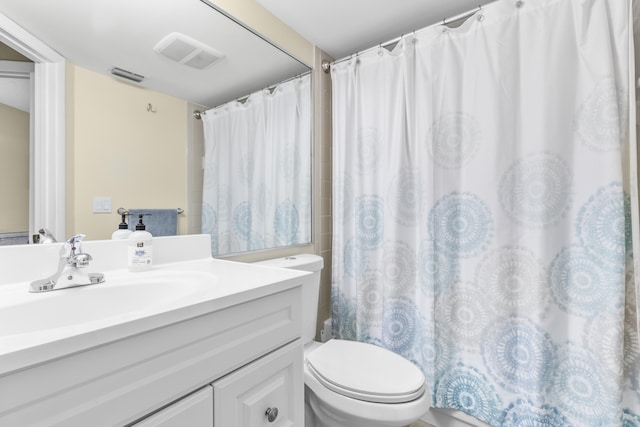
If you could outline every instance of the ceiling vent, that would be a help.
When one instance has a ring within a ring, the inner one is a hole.
[[[208,46],[181,33],[174,32],[166,36],[154,47],[154,51],[176,62],[198,69],[204,69],[211,66],[225,56],[223,54]]]
[[[111,70],[111,74],[115,76],[139,83],[143,81],[145,77],[141,75],[121,68],[115,67],[114,66]]]

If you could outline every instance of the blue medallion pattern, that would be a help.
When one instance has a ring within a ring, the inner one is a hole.
[[[461,364],[457,364],[446,372],[436,381],[433,399],[436,407],[459,409],[489,424],[496,425],[500,417],[502,405],[502,400],[484,376],[474,368],[465,366]]]
[[[595,84],[593,89],[578,110],[575,120],[577,137],[589,148],[598,151],[605,151],[620,150],[629,120],[629,109],[627,103],[626,90],[619,89],[615,79],[609,76],[603,78]]]
[[[501,177],[498,196],[502,207],[513,220],[525,226],[532,227],[540,227],[555,223],[563,216],[570,204],[572,177],[571,171],[560,156],[554,153],[543,153],[530,155],[516,162]]]
[[[541,393],[550,372],[553,358],[555,353],[555,347],[548,333],[526,318],[511,318],[499,321],[489,327],[482,342],[481,351],[485,365],[494,379],[504,388],[515,393],[536,394]]]
[[[614,307],[619,299],[615,292],[622,291],[624,284],[624,277],[620,274],[613,273],[604,267],[580,246],[573,246],[562,249],[552,262],[549,268],[549,282],[554,300],[562,309],[572,314],[584,316],[592,316],[604,309]]]
[[[449,366],[453,356],[453,351],[448,340],[443,339],[441,335],[433,330],[433,328],[426,328],[422,340],[421,364],[427,383],[431,386],[435,384],[435,379],[440,377]]]
[[[298,212],[295,205],[288,200],[286,200],[278,205],[275,212],[273,226],[274,230],[279,242],[283,245],[289,245],[297,243],[297,236],[300,224]]]
[[[607,387],[606,377],[600,369],[600,363],[589,351],[570,343],[568,343],[558,349],[556,358],[551,375],[548,382],[549,397],[567,417],[572,418],[586,426],[609,426],[609,420],[615,419],[615,413],[618,406],[618,399],[615,390]]]
[[[357,311],[355,302],[351,302],[336,286],[332,286],[331,300],[332,316],[332,333],[338,338],[350,340],[358,340]]]
[[[476,255],[485,248],[492,236],[494,224],[492,214],[485,202],[474,194],[454,192],[439,199],[431,210],[428,220],[430,235],[438,249],[443,251],[449,257],[469,258]]]
[[[355,215],[357,236],[356,234],[358,248],[365,249],[374,249],[378,247],[382,244],[384,236],[384,205],[382,199],[376,196],[360,196],[357,201]]]
[[[382,312],[384,299],[383,291],[384,287],[382,274],[376,271],[372,270],[363,274],[358,282],[357,289],[358,295],[357,308],[359,318],[369,326],[376,326],[380,321],[380,316]]]
[[[385,347],[401,355],[406,356],[412,354],[415,345],[420,342],[419,338],[424,334],[420,312],[413,301],[407,298],[399,297],[401,298],[389,298],[384,301],[382,320],[382,342]]]
[[[416,254],[409,246],[401,242],[386,242],[383,247],[382,261],[381,268],[386,285],[393,288],[397,292],[401,292],[406,289],[410,290],[415,285],[416,271]]]
[[[624,311],[621,309],[610,312],[608,311],[603,311],[587,321],[585,329],[585,335],[583,341],[584,345],[600,355],[600,360],[601,366],[607,370],[610,375],[615,376],[622,375],[624,368],[628,365],[627,363],[621,364],[620,362],[624,360],[624,352],[633,351],[629,346],[630,343],[625,342],[624,349],[618,344],[625,341],[624,332],[625,326]]]
[[[510,404],[508,408],[503,412],[501,421],[499,425],[502,427],[572,427],[565,417],[560,414],[556,408],[546,405],[538,406],[529,401],[520,399],[514,403]]]
[[[203,203],[202,210],[201,229],[202,233],[209,234],[211,235],[211,247],[212,255],[218,254],[218,218],[215,209],[211,205],[207,203]]]
[[[233,212],[233,224],[232,229],[235,237],[241,240],[249,240],[250,235],[252,228],[252,213],[251,206],[250,202],[246,201],[236,206]]]
[[[478,150],[481,140],[480,124],[471,114],[459,112],[444,113],[438,120],[436,120],[433,124],[429,134],[432,138],[428,146],[432,157],[435,163],[444,168],[459,168],[473,158]]]
[[[356,278],[360,276],[366,269],[367,265],[367,258],[363,251],[359,251],[356,246],[355,240],[351,239],[345,244],[344,251],[344,269],[346,274],[352,277]]]
[[[422,242],[419,255],[418,273],[420,278],[421,288],[424,294],[429,295],[438,295],[442,290],[447,288],[457,280],[458,274],[458,267],[457,258],[447,256],[441,251],[436,250],[435,243],[431,240],[426,240]]]
[[[392,181],[387,192],[387,200],[392,216],[398,224],[405,226],[412,226],[416,224],[419,216],[423,198],[420,193],[422,186],[419,171],[402,171]]]
[[[578,215],[576,229],[581,243],[591,255],[616,272],[624,272],[626,256],[631,253],[631,212],[629,196],[623,193],[622,184],[615,183],[602,188],[583,205]]]
[[[456,283],[441,293],[435,305],[436,317],[441,324],[444,332],[444,337],[451,342],[452,347],[463,349],[477,353],[479,349],[479,343],[487,327],[494,321],[495,317],[490,305],[483,292],[471,283]]]
[[[494,251],[482,260],[477,269],[476,276],[477,286],[485,292],[497,311],[505,315],[521,315],[525,314],[534,317],[543,312],[548,304],[549,296],[544,267],[532,252],[525,248],[509,247],[504,247]]]

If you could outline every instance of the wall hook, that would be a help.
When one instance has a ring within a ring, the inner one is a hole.
[[[151,103],[148,103],[147,108],[147,112],[155,113],[158,111],[154,109]]]

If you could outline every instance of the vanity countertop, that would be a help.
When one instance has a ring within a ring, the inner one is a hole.
[[[119,255],[96,265],[105,276],[105,283],[41,293],[28,293],[29,281],[0,282],[0,376],[149,331],[197,317],[296,287],[312,277],[310,273],[210,258],[208,254],[208,236],[185,236],[180,240],[165,240],[159,245],[160,261],[149,271],[133,273],[122,267],[124,248],[123,243],[107,241],[84,245],[86,252],[93,251],[94,260],[109,256],[110,251],[117,249]],[[174,257],[169,254],[176,243],[189,249]],[[196,239],[195,247],[184,239]],[[15,272],[4,277],[20,277]],[[46,248],[49,257],[55,250]],[[18,252],[28,249],[19,247]]]

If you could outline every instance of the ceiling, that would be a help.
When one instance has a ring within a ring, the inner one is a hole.
[[[61,0],[53,1],[31,0],[0,0],[0,11],[9,18],[55,50],[73,64],[107,75],[113,67],[118,67],[146,77],[140,86],[169,94],[210,108],[245,95],[306,71],[307,67],[199,0]],[[208,68],[200,70],[172,61],[152,50],[163,38],[173,32],[181,33],[218,51],[224,55],[223,59]]]
[[[377,45],[428,26],[459,14],[489,3],[494,0],[403,0],[399,1],[379,0],[325,0],[321,1],[311,0],[255,0],[260,4],[308,40],[336,59],[340,59],[354,53]]]
[[[0,0],[0,11],[76,65],[107,75],[114,66],[146,77],[140,86],[170,94],[206,107],[216,106],[306,71],[306,67],[199,0],[63,0],[53,1],[31,0]],[[310,41],[337,59],[379,44],[488,3],[493,0],[403,0],[399,2],[384,0],[351,0],[347,2],[336,0],[254,0]],[[199,70],[171,61],[152,49],[158,42],[172,32],[182,33],[222,53],[223,59],[209,68]]]

